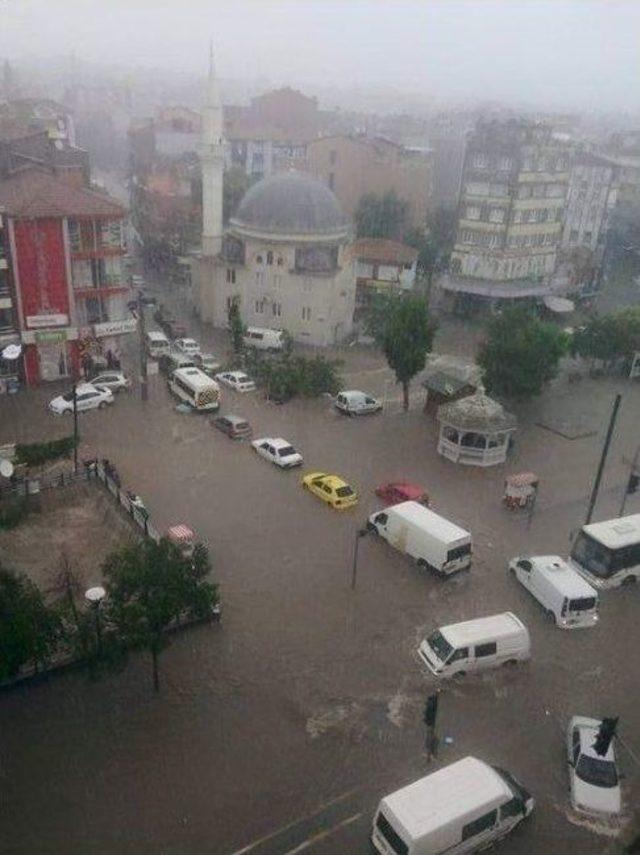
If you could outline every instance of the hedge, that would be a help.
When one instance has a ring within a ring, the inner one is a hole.
[[[69,436],[60,439],[42,443],[22,444],[17,444],[15,459],[17,463],[22,463],[33,466],[38,465],[63,457],[68,457],[74,449],[74,436]]]

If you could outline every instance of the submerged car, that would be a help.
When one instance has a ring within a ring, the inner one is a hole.
[[[173,343],[173,347],[178,351],[183,354],[193,358],[200,351],[200,347],[194,339],[190,338],[178,338]]]
[[[424,488],[418,485],[407,482],[388,482],[376,488],[375,493],[383,502],[385,506],[389,506],[401,503],[407,501],[414,501],[418,502],[426,507],[429,505],[429,497]]]
[[[570,721],[567,736],[567,744],[571,799],[574,808],[588,813],[614,815],[621,812],[621,792],[615,754],[614,739],[612,739],[605,754],[601,755],[595,751],[596,738],[602,724],[601,720],[575,715]]]
[[[132,381],[121,372],[115,371],[106,371],[92,378],[90,382],[94,386],[102,388],[107,388],[114,392],[129,389]]]
[[[221,362],[213,354],[207,353],[195,353],[193,357],[194,361],[199,368],[206,373],[212,376],[221,366]]]
[[[99,408],[103,408],[114,401],[113,393],[107,388],[99,388],[90,383],[78,385],[76,389],[76,408],[78,412]],[[74,397],[73,390],[53,399],[49,404],[49,410],[57,415],[74,412]]]
[[[223,416],[217,416],[211,420],[211,424],[216,428],[224,433],[232,439],[240,439],[249,438],[252,434],[252,429],[248,421],[242,417],[232,414],[228,414]]]
[[[372,414],[382,410],[382,405],[376,398],[361,391],[356,390],[340,391],[335,400],[335,405],[338,410],[348,415],[359,415]]]
[[[215,379],[233,389],[240,392],[245,392],[254,391],[256,387],[254,381],[248,375],[241,371],[232,371],[215,374]]]
[[[338,476],[319,472],[315,472],[304,476],[301,483],[303,487],[334,508],[343,509],[357,504],[358,495],[351,485]]]
[[[252,446],[257,453],[280,468],[291,468],[302,464],[303,460],[302,455],[298,453],[288,441],[282,438],[273,438],[263,437],[252,442]]]

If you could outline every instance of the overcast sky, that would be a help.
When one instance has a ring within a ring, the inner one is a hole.
[[[272,83],[321,84],[341,88],[387,86],[440,99],[472,97],[602,110],[625,109],[637,112],[640,105],[640,0],[101,0],[0,0],[0,56],[16,60],[47,57],[74,52],[79,57],[111,64],[154,66],[203,73],[206,67],[209,36],[213,37],[220,76],[230,78],[269,78]]]

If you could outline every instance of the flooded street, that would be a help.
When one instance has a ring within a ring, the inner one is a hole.
[[[566,818],[569,810],[563,728],[573,713],[621,715],[621,734],[638,734],[640,716],[632,685],[638,662],[638,591],[627,589],[604,594],[599,627],[585,632],[562,632],[551,625],[536,602],[506,572],[507,559],[521,552],[567,552],[570,531],[582,519],[613,386],[591,382],[592,411],[601,434],[573,442],[529,424],[522,427],[508,470],[471,471],[446,462],[435,453],[435,423],[421,412],[421,401],[406,415],[391,405],[384,414],[355,420],[338,415],[328,400],[296,401],[282,407],[223,389],[223,409],[249,418],[256,436],[285,436],[305,456],[303,470],[282,472],[257,457],[247,443],[234,442],[211,428],[206,417],[176,413],[161,377],[153,377],[148,402],[140,403],[137,391],[119,396],[113,408],[81,415],[82,445],[116,462],[124,484],[142,495],[158,528],[187,520],[208,543],[223,605],[222,622],[177,633],[161,657],[161,692],[153,695],[149,659],[137,654],[124,672],[93,683],[77,673],[2,694],[0,717],[4,852],[249,852],[263,855],[308,849],[314,852],[367,852],[370,820],[379,797],[425,773],[423,706],[434,684],[417,664],[416,647],[423,636],[438,625],[512,609],[526,623],[532,636],[532,662],[518,669],[468,677],[445,685],[440,706],[439,731],[452,742],[442,746],[438,762],[450,762],[469,753],[508,768],[535,794],[536,812],[499,850],[510,853],[603,852],[609,838]],[[350,589],[355,532],[378,505],[372,490],[381,482],[404,476],[427,487],[436,510],[473,532],[475,560],[471,571],[445,581],[432,577],[371,536],[360,541],[356,591]],[[43,410],[52,390],[45,388],[6,400],[0,415],[2,441],[38,439],[48,430],[63,435],[72,424]],[[636,390],[626,392],[620,433],[603,488],[596,518],[615,512],[623,455],[633,447],[640,408]],[[544,487],[531,527],[500,505],[504,473],[524,468],[537,470]],[[339,514],[300,488],[301,473],[316,470],[338,473],[355,485],[361,497],[357,508]],[[358,389],[375,368],[373,354],[352,356],[350,384]],[[637,772],[623,755],[625,796],[638,792]],[[627,638],[632,659],[622,662],[616,638]],[[548,395],[548,407],[559,393],[571,407],[566,385]]]

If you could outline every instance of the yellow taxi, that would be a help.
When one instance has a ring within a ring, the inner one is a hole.
[[[356,491],[346,482],[338,476],[318,472],[314,472],[302,477],[302,486],[334,508],[343,509],[357,504],[358,498]]]

